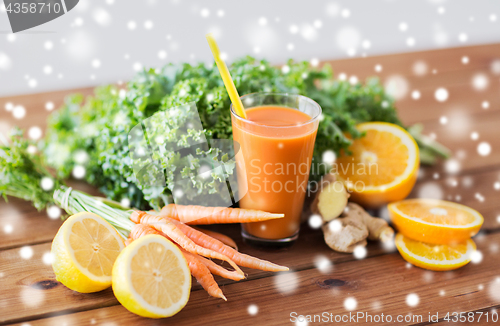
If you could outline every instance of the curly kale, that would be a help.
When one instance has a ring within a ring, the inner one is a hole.
[[[167,189],[161,195],[141,185],[137,180],[132,170],[127,137],[128,132],[135,126],[158,112],[167,111],[174,107],[192,102],[196,104],[206,137],[210,139],[231,139],[232,131],[229,107],[230,101],[215,65],[169,64],[162,69],[141,71],[123,90],[111,85],[97,88],[94,95],[85,100],[79,95],[69,96],[61,109],[53,113],[49,120],[48,131],[45,141],[45,154],[49,163],[56,169],[60,177],[68,177],[75,166],[80,165],[86,168],[86,181],[97,186],[109,198],[119,201],[125,198],[129,199],[132,205],[139,208],[158,207],[166,202],[171,194]],[[397,116],[393,101],[386,93],[377,79],[368,79],[365,84],[352,85],[346,81],[333,80],[333,71],[327,64],[320,69],[310,67],[309,63],[288,61],[288,69],[280,69],[263,60],[258,60],[251,57],[244,57],[233,63],[229,68],[240,95],[256,92],[280,92],[302,94],[315,100],[322,108],[323,112],[317,135],[313,159],[320,163],[322,154],[325,150],[333,150],[339,155],[346,153],[351,141],[346,135],[356,138],[362,136],[355,127],[357,123],[369,121],[384,121],[402,125]],[[199,185],[200,192],[217,191],[219,187],[213,178],[203,181],[195,180],[199,162],[195,162],[185,168],[183,175]],[[179,156],[178,161],[172,160],[172,166],[163,167],[168,171],[183,165],[183,158]],[[327,171],[322,170],[311,173],[311,178],[315,180]]]

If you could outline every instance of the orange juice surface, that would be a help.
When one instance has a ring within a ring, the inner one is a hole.
[[[300,220],[309,174],[316,133],[317,125],[305,122],[312,120],[310,116],[298,110],[290,108],[277,106],[260,106],[246,110],[247,120],[233,119],[233,139],[239,143],[244,159],[244,168],[238,163],[238,178],[246,174],[247,184],[240,183],[240,187],[244,186],[248,187],[247,193],[239,202],[241,208],[256,209],[274,213],[285,213],[285,218],[262,222],[248,223],[244,225],[246,232],[256,237],[268,239],[282,239],[292,236],[299,230]]]

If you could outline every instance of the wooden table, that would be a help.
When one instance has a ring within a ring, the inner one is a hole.
[[[391,315],[394,322],[399,314],[412,321],[396,324],[427,324],[429,315],[438,313],[441,324],[447,312],[493,312],[500,307],[500,187],[494,185],[500,181],[500,76],[491,69],[492,61],[500,59],[500,44],[336,61],[332,62],[335,71],[360,79],[377,74],[384,80],[395,73],[406,80],[409,94],[397,103],[401,117],[406,124],[422,122],[426,133],[435,135],[439,141],[452,149],[460,168],[458,172],[448,173],[445,164],[422,168],[420,178],[412,196],[441,196],[445,199],[455,200],[479,210],[485,217],[484,227],[475,240],[483,256],[482,261],[451,272],[431,272],[408,265],[393,248],[384,248],[375,243],[369,243],[367,258],[358,261],[353,255],[333,252],[324,244],[321,232],[303,225],[299,241],[290,248],[272,251],[257,250],[242,243],[238,226],[220,226],[220,230],[236,238],[241,251],[291,268],[293,272],[286,276],[247,269],[248,279],[238,282],[219,280],[228,302],[211,298],[198,284],[194,285],[188,305],[178,314],[166,320],[145,319],[128,312],[118,303],[110,289],[94,294],[81,294],[71,291],[57,282],[45,255],[50,250],[51,240],[62,222],[49,219],[44,212],[37,213],[27,202],[13,199],[0,203],[0,324],[27,322],[31,325],[103,325],[144,324],[150,325],[249,324],[290,324],[290,314],[309,315],[327,313],[342,315],[349,313],[344,306],[346,298],[355,298],[358,312],[373,315]],[[0,99],[2,110],[2,128],[15,124],[26,128],[35,125],[43,128],[47,112],[44,108],[45,101],[53,101],[57,108],[68,91],[48,93]],[[24,105],[27,110],[26,118],[14,121],[3,109],[5,102]],[[490,82],[484,91],[473,89],[472,80],[478,73]],[[447,101],[439,102],[434,97],[435,90],[445,87],[450,95]],[[477,147],[480,142],[488,142],[492,148],[491,154],[484,156],[478,154]],[[315,267],[318,259],[328,259],[332,264],[331,270],[324,272]],[[406,302],[408,294],[417,294],[420,304],[410,307]],[[250,315],[247,308],[253,304],[258,307],[258,314]],[[422,75],[415,74],[415,63],[428,72]],[[33,254],[30,259],[22,259],[20,251]],[[416,100],[409,95],[417,89],[421,96]],[[472,131],[480,134],[477,140],[470,139]],[[442,116],[448,119],[447,125],[439,123]],[[374,70],[377,64],[383,68],[379,73]],[[481,107],[484,100],[490,104],[488,108]],[[78,90],[88,95],[91,89]],[[468,63],[462,63],[466,55]]]

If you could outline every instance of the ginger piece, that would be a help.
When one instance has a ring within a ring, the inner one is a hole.
[[[341,252],[352,253],[357,246],[366,246],[366,239],[373,240],[379,240],[383,242],[389,241],[394,235],[394,231],[384,219],[373,217],[366,212],[362,207],[354,203],[349,203],[341,217],[328,223],[323,226],[324,238],[328,246],[334,250]]]
[[[321,216],[326,223],[340,216],[347,204],[349,195],[342,181],[338,180],[337,174],[329,173],[323,177],[319,186],[320,190],[316,193],[315,198],[311,206],[311,210],[312,212]]]
[[[338,218],[326,224],[322,227],[326,244],[332,249],[339,252],[352,253],[357,246],[366,246],[367,244],[368,231],[365,225],[360,220],[345,218]]]

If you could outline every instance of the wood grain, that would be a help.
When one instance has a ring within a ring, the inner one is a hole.
[[[437,140],[450,148],[459,167],[458,171],[450,171],[444,162],[433,167],[422,167],[418,183],[411,196],[440,197],[470,206],[480,211],[486,217],[483,229],[475,240],[484,257],[480,264],[470,264],[456,271],[441,273],[425,271],[414,267],[409,268],[393,248],[385,249],[375,243],[368,245],[368,257],[358,262],[353,256],[333,252],[324,243],[320,232],[303,225],[299,241],[292,247],[274,251],[262,250],[242,243],[238,225],[221,225],[213,228],[236,239],[242,252],[291,267],[298,284],[296,290],[288,294],[279,292],[275,284],[277,275],[245,269],[249,278],[239,283],[217,279],[228,299],[227,303],[211,298],[195,283],[188,306],[175,316],[166,320],[149,320],[133,315],[120,306],[109,289],[97,294],[78,294],[56,282],[50,266],[44,263],[43,257],[50,249],[50,243],[61,222],[49,219],[44,212],[38,212],[25,202],[13,199],[6,203],[0,198],[0,324],[28,321],[30,325],[147,324],[199,325],[201,321],[206,324],[273,325],[290,324],[290,311],[300,314],[314,314],[326,311],[335,314],[345,314],[344,300],[349,297],[356,298],[358,311],[372,314],[383,313],[392,315],[423,314],[424,320],[390,324],[425,324],[429,312],[438,312],[442,318],[446,312],[500,310],[500,296],[490,294],[490,288],[500,291],[495,282],[500,275],[500,213],[499,190],[495,183],[500,181],[500,77],[492,72],[490,63],[500,59],[500,44],[331,61],[336,73],[345,73],[348,78],[354,75],[360,80],[376,74],[384,84],[391,76],[398,75],[405,80],[408,90],[406,96],[396,102],[399,114],[405,124],[423,122],[425,134],[434,134]],[[0,98],[0,133],[17,124],[25,129],[36,125],[43,128],[48,114],[44,104],[50,100],[57,108],[66,96],[76,91],[88,96],[94,91],[90,88]],[[25,119],[17,120],[2,109],[7,102],[25,106],[27,113]],[[315,268],[315,261],[320,255],[333,263],[333,270],[325,275]],[[480,72],[489,80],[489,87],[479,92],[472,87],[472,78]],[[438,102],[433,95],[438,87],[445,87],[449,93],[448,101]],[[406,296],[411,293],[418,294],[421,303],[414,308],[406,305]],[[480,156],[476,148],[480,142],[490,143],[492,150],[489,155]],[[428,71],[421,75],[414,73],[415,62],[424,62]],[[21,258],[20,249],[28,245],[34,252],[30,259]],[[246,310],[251,303],[259,307],[258,315],[250,316]],[[417,89],[421,95],[418,100],[412,99],[410,93]],[[472,131],[480,134],[477,140],[470,139]],[[81,185],[85,191],[97,192],[87,185]],[[377,73],[373,67],[379,63],[383,70]],[[489,109],[481,106],[483,101],[489,101]],[[463,56],[470,58],[466,65],[461,62]],[[447,124],[439,123],[442,116],[447,118]]]
[[[442,272],[432,272],[409,266],[398,254],[389,254],[379,257],[336,264],[331,272],[323,274],[318,269],[309,269],[293,273],[291,277],[275,276],[227,285],[223,289],[229,300],[225,303],[216,304],[209,299],[203,291],[193,292],[188,305],[176,315],[168,319],[168,323],[179,325],[194,325],[200,322],[201,317],[206,324],[230,324],[238,320],[239,325],[271,324],[276,325],[290,324],[290,313],[295,311],[299,315],[308,315],[321,314],[325,311],[334,315],[350,314],[344,306],[346,298],[354,298],[357,303],[357,311],[374,316],[381,313],[392,316],[421,315],[427,320],[429,312],[443,314],[455,311],[472,311],[500,306],[500,297],[490,294],[490,286],[497,287],[498,269],[497,259],[500,242],[500,233],[486,237],[477,247],[483,252],[484,259],[480,266],[470,264],[456,271]],[[158,321],[144,319],[128,312],[121,306],[110,307],[35,321],[32,325],[50,325],[66,322],[72,325],[86,325],[94,319],[98,323],[111,320],[118,324],[132,324],[157,325]],[[405,303],[408,294],[417,294],[420,303],[412,308]],[[256,304],[260,310],[256,316],[245,315],[249,304]],[[414,320],[409,324],[418,324],[419,320]],[[393,324],[395,323],[367,323],[369,324]]]

